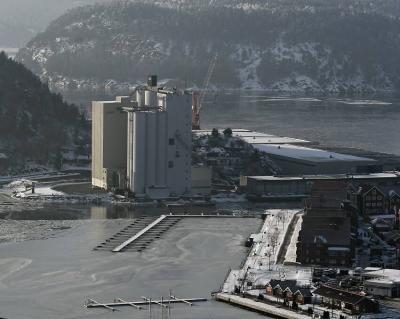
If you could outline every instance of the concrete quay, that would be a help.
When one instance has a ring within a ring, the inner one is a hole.
[[[235,295],[224,293],[218,293],[213,297],[218,301],[226,302],[227,303],[254,311],[279,318],[288,319],[310,319],[310,317],[296,312],[285,309],[281,307],[271,305],[261,302],[253,300],[254,299],[245,298]]]

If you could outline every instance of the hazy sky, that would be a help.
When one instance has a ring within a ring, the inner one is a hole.
[[[44,29],[49,23],[52,20],[59,16],[72,7],[80,5],[92,4],[97,2],[112,1],[114,0],[0,0],[0,47],[20,47],[28,41],[38,32]]]

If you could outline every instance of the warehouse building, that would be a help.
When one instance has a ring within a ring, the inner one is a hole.
[[[392,298],[396,298],[400,297],[400,270],[396,269],[374,269],[376,270],[367,271],[363,274],[364,284],[367,293],[376,296],[387,297]]]
[[[275,196],[281,195],[302,196],[309,196],[312,185],[317,181],[344,181],[353,185],[354,189],[366,184],[389,187],[397,189],[400,182],[400,174],[397,172],[385,172],[383,173],[357,174],[344,174],[322,175],[285,176],[241,176],[241,187],[246,190],[247,193],[257,196],[266,196],[264,195]]]
[[[287,175],[300,174],[336,174],[359,173],[378,171],[382,169],[375,160],[367,158],[343,154],[312,148],[297,145],[287,144],[251,144],[258,150],[265,153],[280,167],[282,174]]]
[[[240,139],[244,142],[250,145],[255,149],[266,154],[276,165],[279,169],[280,174],[285,175],[305,175],[328,174],[352,174],[380,172],[384,169],[393,169],[395,165],[400,163],[397,159],[391,161],[381,154],[370,152],[365,154],[369,156],[358,156],[351,154],[347,154],[351,151],[354,154],[354,150],[348,150],[344,153],[335,152],[334,150],[322,149],[310,141],[288,137],[284,137],[242,129],[232,129],[232,136]],[[211,130],[200,130],[193,132],[197,135],[211,134]]]

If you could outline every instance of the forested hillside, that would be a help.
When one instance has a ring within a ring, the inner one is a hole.
[[[157,73],[162,78],[176,78],[193,85],[200,85],[212,57],[218,53],[219,58],[212,80],[212,85],[222,88],[293,90],[327,92],[350,91],[399,90],[400,86],[400,39],[399,0],[283,0],[251,1],[227,0],[211,1],[193,0],[143,0],[139,1],[118,1],[108,5],[96,5],[74,9],[51,23],[47,30],[37,36],[19,53],[18,58],[53,87],[61,91],[92,90],[101,90],[120,85],[126,87],[152,73]]]
[[[85,146],[88,142],[88,130],[87,123],[75,106],[65,103],[60,95],[51,93],[48,88],[47,84],[41,82],[39,78],[21,64],[10,59],[2,52],[0,56],[0,152],[6,155],[10,160],[10,168],[17,167],[24,168],[29,161],[44,165],[57,167],[60,163],[64,151],[71,150],[84,152]]]

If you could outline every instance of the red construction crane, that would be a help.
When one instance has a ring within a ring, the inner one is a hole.
[[[209,67],[207,73],[202,86],[202,90],[199,92],[193,92],[192,101],[192,129],[195,130],[199,130],[200,128],[200,111],[201,111],[205,95],[205,94],[207,90],[217,62],[218,57],[218,53],[211,59]]]

